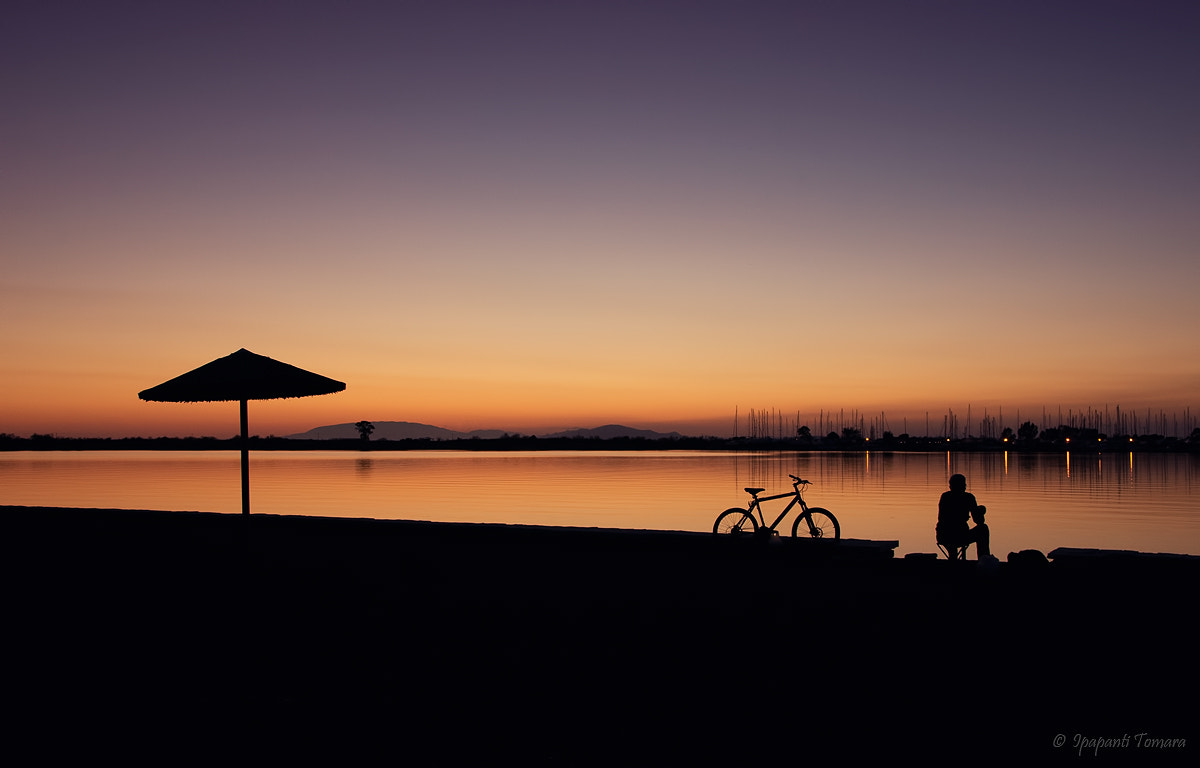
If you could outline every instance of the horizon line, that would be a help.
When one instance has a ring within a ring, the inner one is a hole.
[[[597,426],[547,426],[519,429],[484,427],[457,429],[427,422],[398,419],[369,420],[373,423],[411,424],[463,434],[486,432],[543,436],[580,430],[594,430],[612,426],[626,429],[694,437],[737,437],[782,439],[794,435],[805,425],[814,436],[826,437],[830,432],[841,433],[845,428],[856,429],[866,438],[877,439],[889,433],[914,437],[1000,438],[1007,429],[1014,433],[1027,421],[1041,430],[1056,428],[1093,429],[1104,435],[1159,435],[1178,438],[1190,436],[1200,425],[1200,412],[1190,406],[1125,408],[1117,406],[1071,408],[1039,406],[1031,408],[978,407],[968,402],[964,413],[948,407],[941,411],[899,408],[889,411],[837,408],[811,410],[767,408],[743,410],[737,405],[729,418],[705,417],[660,420],[642,418],[607,420]],[[63,432],[53,430],[30,430],[30,436],[43,435],[58,438],[130,439],[145,436],[110,429]],[[285,437],[330,427],[353,424],[364,419],[349,419],[305,428],[277,424],[256,436]],[[186,427],[153,437],[214,437],[216,433]],[[12,432],[0,431],[0,435],[19,436]]]

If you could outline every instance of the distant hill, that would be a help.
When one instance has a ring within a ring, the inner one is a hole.
[[[448,440],[478,438],[484,439],[501,437],[505,432],[501,430],[477,430],[469,432],[460,432],[426,424],[390,421],[374,421],[375,429],[371,436],[372,440],[385,439],[389,440],[422,439]],[[301,433],[286,436],[292,439],[359,439],[359,433],[354,423],[345,423],[318,427]]]
[[[401,440],[417,439],[451,440],[476,438],[483,439],[492,439],[517,432],[500,430],[477,430],[462,432],[419,423],[388,421],[375,421],[371,439]],[[678,438],[682,436],[678,432],[664,433],[618,425],[606,425],[595,428],[582,428],[538,436],[549,438],[585,438],[606,439],[631,437],[649,439]],[[286,436],[292,439],[356,439],[360,436],[353,422],[317,427],[305,432]]]
[[[555,433],[541,436],[549,438],[594,438],[601,439],[624,438],[629,437],[651,439],[678,438],[683,437],[677,432],[663,433],[650,430],[637,429],[621,425],[606,425],[595,428],[584,428]]]

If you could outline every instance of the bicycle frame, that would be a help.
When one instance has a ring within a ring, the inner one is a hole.
[[[774,531],[778,525],[798,503],[801,508],[801,514],[807,513],[807,505],[804,503],[798,488],[794,488],[793,492],[763,497],[754,496],[747,509],[748,514],[757,510],[758,518],[761,525]],[[792,498],[773,523],[767,526],[763,513],[761,502],[783,499],[788,497]]]

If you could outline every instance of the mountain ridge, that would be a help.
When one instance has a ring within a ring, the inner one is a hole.
[[[638,429],[619,424],[611,424],[593,428],[580,428],[539,436],[549,438],[584,438],[607,439],[629,437],[652,439],[673,438],[679,438],[684,436],[677,432],[663,433],[651,430]]]
[[[438,440],[493,439],[508,435],[522,434],[515,431],[488,429],[475,430],[464,432],[426,424],[403,421],[373,421],[374,430],[371,435],[371,439],[380,440],[431,439]],[[683,437],[679,432],[666,433],[635,428],[617,424],[609,424],[593,428],[581,428],[536,435],[545,438],[587,438],[592,439],[633,438],[658,439]],[[307,431],[284,436],[290,439],[358,439],[360,435],[354,422],[315,427]]]

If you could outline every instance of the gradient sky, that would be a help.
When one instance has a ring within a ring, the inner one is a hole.
[[[1192,2],[399,2],[242,2],[22,2],[6,5],[0,50],[0,432],[92,435],[235,434],[236,405],[141,403],[135,393],[241,347],[347,382],[344,394],[251,405],[252,432],[281,434],[362,418],[529,431],[611,423],[727,435],[736,409],[886,411],[894,429],[903,415],[1004,409],[1006,417],[1054,408],[1194,409],[1200,402],[1200,256],[1200,4]]]

